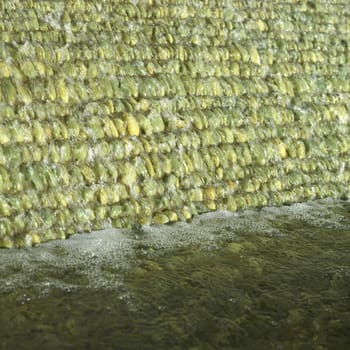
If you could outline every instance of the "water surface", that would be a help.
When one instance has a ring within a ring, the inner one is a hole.
[[[219,212],[196,217],[191,223],[179,223],[168,226],[155,226],[131,230],[111,230],[89,234],[72,236],[68,241],[54,241],[36,247],[19,250],[0,250],[0,349],[165,349],[183,350],[228,349],[350,349],[350,202],[344,201],[324,200],[288,206],[235,213]]]

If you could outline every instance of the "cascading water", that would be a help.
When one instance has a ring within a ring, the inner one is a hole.
[[[135,227],[156,223],[160,224],[191,219],[195,214],[218,210],[236,211],[241,209],[285,204],[326,197],[347,198],[349,193],[349,61],[348,38],[350,23],[348,6],[343,2],[179,1],[60,1],[4,0],[0,8],[0,247],[23,247],[53,239],[62,239],[74,233],[115,227]]]
[[[349,349],[350,309],[350,225],[349,116],[350,8],[346,1],[277,1],[153,0],[119,1],[69,0],[61,1],[5,0],[0,1],[0,247],[21,249],[0,249],[0,349],[109,349],[113,350],[182,349]],[[74,234],[89,231],[89,235]]]

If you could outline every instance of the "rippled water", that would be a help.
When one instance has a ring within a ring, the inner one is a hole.
[[[50,242],[34,248],[18,250],[0,250],[0,349],[180,349],[350,349],[350,202],[324,200],[316,202],[237,213],[221,212],[199,216],[190,223],[179,223],[169,226],[147,227],[136,230],[114,230],[70,237],[68,241]]]

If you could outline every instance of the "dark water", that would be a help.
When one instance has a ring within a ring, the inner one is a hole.
[[[350,202],[331,200],[235,214],[219,213],[198,217],[193,222],[131,231],[121,230],[72,237],[69,241],[53,242],[34,248],[16,251],[0,250],[0,349],[172,349],[176,350],[235,349],[350,349]]]

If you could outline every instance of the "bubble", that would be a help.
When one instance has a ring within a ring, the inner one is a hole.
[[[190,222],[178,222],[174,224],[146,226],[135,229],[108,229],[88,234],[78,234],[71,236],[68,240],[47,242],[36,247],[10,250],[0,250],[0,294],[21,288],[25,290],[32,288],[45,294],[54,288],[59,288],[69,291],[80,288],[115,290],[123,291],[123,295],[127,298],[127,291],[123,290],[123,277],[126,271],[137,264],[142,258],[154,258],[166,254],[171,254],[172,250],[194,246],[204,250],[214,250],[220,248],[220,241],[235,241],[243,235],[266,235],[277,237],[290,233],[307,225],[311,227],[326,229],[344,229],[349,228],[349,201],[322,200],[311,202],[301,203],[279,207],[268,207],[258,210],[250,210],[233,213],[225,211],[213,212],[197,216]]]

